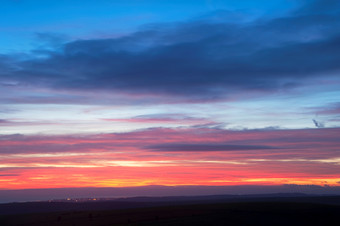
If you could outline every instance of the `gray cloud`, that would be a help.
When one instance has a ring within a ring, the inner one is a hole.
[[[192,152],[190,151],[196,152],[205,151],[203,152],[210,151],[234,151],[255,150],[260,150],[275,149],[275,147],[268,146],[262,145],[253,145],[231,144],[200,144],[194,143],[196,144],[178,143],[170,143],[166,144],[162,144],[152,145],[144,148],[149,149],[157,151],[163,151],[178,152],[187,151]]]
[[[92,91],[96,90],[125,93],[142,93],[209,100],[215,100],[236,93],[246,91],[256,91],[273,92],[292,88],[303,84],[310,78],[320,77],[340,70],[340,16],[332,9],[339,4],[336,0],[327,0],[327,3],[316,1],[306,3],[298,10],[283,17],[271,19],[262,19],[244,23],[232,23],[228,20],[216,20],[214,16],[180,23],[149,25],[134,33],[124,37],[107,39],[79,40],[66,43],[59,48],[48,51],[45,58],[30,58],[16,63],[15,68],[0,64],[0,68],[6,68],[6,73],[1,73],[1,80],[15,82],[21,85],[40,86],[61,90]],[[50,36],[42,35],[50,40]]]
[[[11,177],[20,176],[20,174],[16,174],[12,173],[14,174],[0,174],[0,177]]]
[[[324,123],[318,121],[314,119],[313,120],[314,125],[318,128],[324,128]]]

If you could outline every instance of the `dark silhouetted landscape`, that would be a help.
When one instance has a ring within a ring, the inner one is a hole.
[[[55,200],[44,202],[10,203],[0,205],[0,225],[30,225],[34,226],[47,225],[129,225],[336,225],[340,211],[340,196],[314,196],[296,193],[290,194],[246,195],[242,196],[230,195],[196,196],[158,197],[138,197],[111,199],[81,199]]]

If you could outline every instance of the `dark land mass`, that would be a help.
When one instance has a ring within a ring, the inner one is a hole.
[[[111,200],[88,201],[79,202],[74,201],[64,202],[60,201],[46,202],[14,203],[0,204],[0,225],[4,226],[11,225],[30,225],[34,226],[47,225],[68,225],[72,226],[81,225],[158,225],[291,225],[338,225],[340,213],[340,196],[306,196],[301,194],[289,195],[281,194],[281,196],[276,195],[248,196],[233,196],[225,195],[209,196],[187,197],[139,197]]]

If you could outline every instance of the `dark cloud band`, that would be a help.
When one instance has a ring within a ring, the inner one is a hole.
[[[124,37],[107,39],[83,40],[78,40],[67,43],[57,48],[44,52],[45,58],[31,58],[15,63],[10,57],[0,56],[7,61],[1,62],[0,67],[4,69],[0,76],[8,84],[39,86],[62,90],[78,90],[82,91],[97,90],[104,90],[109,92],[130,93],[136,94],[144,93],[158,95],[177,96],[204,99],[214,99],[245,91],[273,91],[292,88],[305,83],[310,78],[321,77],[340,70],[339,60],[340,56],[340,14],[335,12],[331,6],[338,6],[337,1],[328,0],[328,8],[316,13],[315,8],[321,1],[315,1],[306,4],[298,10],[288,15],[278,18],[257,20],[250,23],[232,23],[228,21],[215,21],[208,18],[173,24],[162,24],[146,27],[139,31]]]
[[[161,144],[157,145],[147,146],[146,149],[149,149],[157,151],[181,152],[184,151],[194,152],[198,152],[205,151],[203,152],[214,151],[235,151],[256,150],[260,150],[275,149],[275,147],[268,146],[262,145],[243,145],[237,144],[239,145],[233,144],[184,144],[186,143],[181,144],[175,143],[177,144]]]

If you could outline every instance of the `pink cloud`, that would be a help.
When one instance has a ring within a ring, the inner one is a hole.
[[[154,184],[165,185],[217,185],[240,184],[280,184],[289,183],[306,184],[311,183],[320,185],[322,180],[334,185],[339,180],[340,164],[340,156],[338,152],[340,144],[338,137],[340,133],[340,128],[289,130],[253,130],[233,131],[217,129],[201,128],[172,129],[166,128],[155,128],[145,130],[123,133],[60,136],[32,136],[14,135],[0,136],[0,155],[3,160],[0,164],[3,176],[0,178],[3,182],[1,188],[36,188],[49,186],[53,187],[70,186],[138,186]]]

